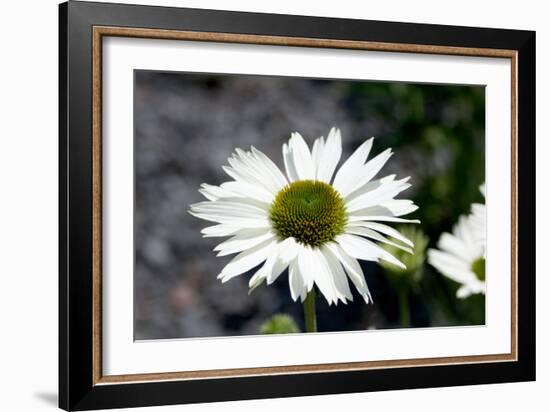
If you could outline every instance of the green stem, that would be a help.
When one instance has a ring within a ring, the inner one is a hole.
[[[303,303],[304,311],[305,322],[306,332],[317,332],[317,326],[315,304],[315,292],[313,288],[307,295]]]
[[[400,318],[402,327],[410,327],[410,312],[409,307],[408,290],[406,286],[400,286],[398,289],[398,296],[400,311]]]

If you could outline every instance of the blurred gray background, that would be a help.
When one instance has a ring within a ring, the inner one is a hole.
[[[204,200],[197,190],[201,183],[219,184],[230,179],[221,168],[236,147],[247,149],[253,145],[265,153],[283,170],[281,147],[293,131],[299,131],[310,144],[334,126],[341,128],[344,143],[343,160],[368,137],[376,136],[372,156],[391,146],[397,152],[383,170],[383,174],[397,173],[399,177],[412,176],[413,187],[403,194],[421,206],[415,217],[422,218],[422,230],[430,236],[430,245],[434,244],[441,232],[450,229],[460,213],[467,212],[472,201],[480,201],[477,187],[484,177],[484,87],[423,85],[240,75],[215,75],[135,71],[134,101],[135,141],[135,339],[144,339],[258,334],[261,323],[276,313],[288,313],[302,326],[302,306],[291,301],[286,274],[270,287],[262,286],[248,296],[248,273],[223,284],[215,277],[232,256],[217,258],[212,250],[223,238],[202,238],[199,231],[210,223],[188,215],[189,204]],[[328,308],[323,299],[318,300],[319,331],[331,331],[401,327],[397,298],[382,269],[376,264],[364,262],[363,266],[375,303],[367,306],[358,296],[353,304]],[[410,292],[410,326],[417,327],[484,323],[484,299],[478,296],[459,303],[454,296],[456,286],[426,266],[420,287]]]

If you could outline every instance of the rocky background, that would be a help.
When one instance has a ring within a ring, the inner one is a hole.
[[[220,168],[236,147],[247,149],[253,144],[282,168],[281,147],[293,131],[299,131],[309,143],[335,126],[342,130],[344,147],[343,160],[366,138],[376,136],[373,155],[391,146],[396,153],[383,170],[384,174],[397,173],[398,177],[412,176],[413,187],[403,194],[421,206],[414,216],[422,220],[420,228],[428,235],[431,247],[443,231],[449,231],[459,215],[468,211],[471,201],[482,201],[477,188],[484,180],[484,88],[480,86],[446,86],[372,82],[340,81],[258,76],[214,75],[136,71],[134,93],[135,151],[135,339],[195,337],[258,334],[262,323],[276,313],[288,313],[303,328],[301,304],[291,301],[286,274],[269,287],[262,286],[249,296],[247,283],[250,275],[242,275],[222,285],[215,277],[231,257],[217,258],[212,250],[222,239],[202,238],[199,231],[209,223],[188,215],[189,204],[203,200],[197,190],[201,183],[219,184],[229,179]],[[484,323],[484,297],[479,295],[462,301],[455,298],[456,286],[427,265],[422,266],[419,279],[407,292],[410,322],[404,322],[396,293],[384,269],[375,264],[363,263],[364,269],[375,303],[367,306],[358,295],[354,303],[329,308],[321,297],[318,301],[319,331],[361,330],[369,328],[418,327]]]

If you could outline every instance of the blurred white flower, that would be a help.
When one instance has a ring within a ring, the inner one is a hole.
[[[443,233],[438,242],[438,249],[428,249],[428,262],[446,276],[461,284],[456,297],[465,298],[473,294],[481,293],[485,294],[486,289],[485,274],[486,240],[486,206],[482,204],[473,204],[470,215],[460,217],[458,222],[453,229],[453,233]],[[485,183],[479,189],[485,197]]]
[[[411,201],[394,197],[409,187],[408,178],[396,180],[394,175],[374,179],[392,154],[389,148],[367,162],[374,138],[365,141],[336,171],[342,152],[341,135],[338,129],[333,128],[326,139],[322,137],[316,139],[311,150],[299,133],[293,133],[282,149],[286,175],[263,153],[253,147],[248,151],[237,149],[223,169],[233,179],[218,186],[203,184],[199,191],[209,200],[192,205],[190,213],[196,217],[218,223],[200,231],[206,237],[232,237],[215,247],[219,257],[238,253],[222,270],[218,277],[223,283],[263,263],[250,280],[249,285],[252,290],[264,282],[271,285],[287,267],[292,300],[300,298],[302,303],[315,284],[330,304],[352,300],[348,276],[367,304],[372,300],[364,275],[357,259],[388,262],[401,267],[405,265],[373,241],[394,245],[410,252],[414,244],[396,230],[382,222],[419,223],[399,217],[418,209]]]

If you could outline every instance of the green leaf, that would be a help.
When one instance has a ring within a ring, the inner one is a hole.
[[[269,319],[264,322],[260,327],[260,334],[278,334],[295,333],[299,333],[300,331],[296,323],[293,318],[288,315],[284,314],[275,314]]]

